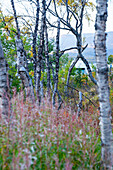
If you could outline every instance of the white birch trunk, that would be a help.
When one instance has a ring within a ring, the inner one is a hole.
[[[34,99],[34,94],[32,81],[30,77],[28,72],[27,71],[25,67],[25,54],[22,40],[20,38],[16,37],[16,41],[17,55],[17,71],[20,77],[24,87],[25,88],[26,96],[32,96],[32,99]]]
[[[77,119],[80,115],[80,113],[82,106],[82,99],[83,101],[82,97],[82,93],[83,92],[79,91],[79,102],[77,106],[78,106],[77,115]]]
[[[60,21],[58,18],[58,25],[56,39],[56,69],[55,80],[54,89],[52,97],[52,102],[54,107],[55,106],[55,102],[56,92],[58,94],[59,102],[59,106],[61,106],[61,99],[60,95],[58,91],[58,80],[59,66],[59,57],[60,59],[59,54],[59,44],[60,30]]]
[[[97,0],[97,12],[95,26],[95,49],[97,65],[97,81],[99,92],[100,111],[100,126],[101,134],[102,148],[101,155],[102,153],[102,158],[103,168],[106,169],[112,169],[112,150],[111,145],[112,137],[111,118],[111,111],[109,97],[109,93],[108,74],[108,70],[106,52],[106,36],[105,29],[106,31],[107,12],[107,0]]]
[[[21,79],[23,85],[25,89],[26,96],[31,96],[34,101],[34,94],[32,81],[26,68],[25,65],[26,58],[24,48],[23,43],[20,37],[20,31],[19,24],[17,19],[16,8],[15,10],[14,0],[11,0],[11,3],[14,14],[15,21],[17,30],[17,36],[15,36],[16,40],[15,40],[17,51],[17,72],[19,75]]]
[[[9,107],[8,102],[8,98],[7,94],[8,96],[7,92],[8,90],[7,83],[7,75],[6,66],[6,62],[4,57],[2,48],[1,41],[0,42],[0,111],[3,113],[1,114],[8,115]]]
[[[39,106],[41,102],[41,98],[40,89],[41,88],[43,88],[43,80],[41,83],[41,70],[43,73],[44,69],[44,63],[43,58],[44,42],[44,35],[45,19],[45,0],[43,0],[41,1],[42,7],[41,21],[40,28],[40,37],[38,49],[38,56],[37,60],[36,75],[36,86],[35,88],[37,96]],[[42,84],[41,87],[40,87],[40,83]]]

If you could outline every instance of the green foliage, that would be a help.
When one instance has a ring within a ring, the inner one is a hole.
[[[10,86],[11,93],[12,93],[12,89],[16,88],[17,92],[20,90],[20,85],[21,81],[17,76],[17,67],[16,60],[17,56],[16,51],[15,40],[16,30],[14,24],[14,18],[11,16],[3,16],[2,12],[0,15],[0,35],[3,48],[5,58],[8,65],[8,70]],[[23,41],[24,48],[27,52],[27,56],[26,56],[28,59],[28,61],[31,54],[30,52],[31,48],[31,38],[29,36],[25,35],[23,37],[24,31],[21,36],[21,38]],[[28,66],[30,71],[33,70],[33,65],[31,62]]]
[[[72,72],[72,74],[74,77],[74,82],[73,83],[75,87],[81,88],[85,82],[86,83],[88,80],[88,76],[85,74],[83,74],[81,69],[76,69],[75,67],[75,71]]]
[[[108,58],[108,64],[112,64],[113,62],[113,55],[110,55]]]
[[[76,87],[81,88],[82,87],[84,83],[88,81],[88,76],[85,74],[84,74],[82,70],[78,68],[77,70],[76,65],[72,70],[70,76],[70,85],[74,86],[72,87]],[[67,78],[68,73],[70,65],[71,65],[72,59],[73,58],[69,58],[66,54],[66,57],[64,54],[60,60],[60,67],[61,65],[59,72],[59,84],[61,87],[63,83],[66,84]]]
[[[15,44],[14,33],[12,32],[9,33],[11,34],[6,33],[8,32],[4,30],[4,26],[2,22],[0,29],[0,35],[3,48],[4,54],[8,67],[9,80],[11,89],[10,89],[12,93],[12,89],[15,88],[17,89],[17,93],[19,91],[20,87],[20,81],[16,75],[17,71],[16,66],[16,48]],[[13,27],[10,28],[13,29]]]
[[[111,88],[110,88],[111,115],[112,115],[112,120],[113,120],[113,84],[111,85]],[[112,121],[113,122],[113,121]]]

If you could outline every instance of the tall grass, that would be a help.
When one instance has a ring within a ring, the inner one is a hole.
[[[16,96],[14,95],[12,99],[12,106],[11,110],[12,114],[11,118],[4,119],[4,115],[0,114],[0,170],[5,170],[12,169],[17,170],[21,169],[25,170],[32,169],[40,170],[51,169],[63,169],[67,170],[76,169],[100,169],[101,153],[101,147],[100,134],[98,120],[98,111],[93,108],[94,107],[89,107],[88,112],[81,112],[80,118],[77,118],[76,113],[70,107],[66,106],[59,110],[59,111],[52,108],[52,104],[45,99],[40,107],[35,103],[34,103],[28,98],[24,102],[24,97],[22,92]]]

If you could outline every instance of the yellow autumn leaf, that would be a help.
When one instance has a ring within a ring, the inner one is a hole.
[[[3,28],[8,29],[8,25],[7,25]]]
[[[61,4],[63,1],[62,0],[58,0],[58,4]],[[68,0],[68,4],[70,5],[72,3],[71,0]]]
[[[69,6],[71,3],[71,1],[69,0],[68,1]]]
[[[6,40],[8,40],[8,36],[6,36]]]
[[[12,16],[9,17],[10,20],[15,18]]]
[[[31,57],[33,57],[33,50],[32,46],[30,51]]]
[[[62,3],[62,0],[59,0],[59,3]]]
[[[34,75],[34,71],[31,70],[29,73],[29,75],[33,77]]]
[[[8,22],[9,21],[9,17],[5,17],[5,22]]]

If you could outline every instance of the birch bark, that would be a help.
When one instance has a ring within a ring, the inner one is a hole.
[[[58,80],[59,66],[59,61],[60,57],[59,52],[59,44],[60,30],[60,21],[58,18],[58,25],[56,39],[56,68],[55,81],[53,94],[52,98],[53,106],[55,106],[55,97],[57,92],[58,96],[58,99],[59,105],[58,109],[60,109],[62,102],[62,100],[58,90]]]
[[[102,161],[104,169],[112,169],[112,152],[111,143],[112,137],[111,118],[111,111],[109,97],[109,93],[108,74],[108,70],[106,52],[106,35],[105,30],[106,32],[107,11],[107,0],[97,0],[97,11],[95,25],[95,50],[97,65],[97,81],[99,92],[100,111],[100,126],[101,134],[102,148],[101,152],[102,156]]]
[[[50,61],[48,51],[49,53],[48,44],[48,37],[47,26],[45,22],[45,54],[46,60],[47,74],[47,96],[49,99],[50,101]]]
[[[20,77],[24,87],[25,87],[26,96],[32,96],[33,101],[34,99],[34,94],[32,81],[27,70],[25,66],[26,56],[25,57],[25,52],[24,48],[23,43],[20,37],[20,30],[17,18],[16,11],[14,4],[14,2],[15,1],[11,0],[11,3],[14,14],[15,21],[17,30],[17,36],[15,36],[16,40],[15,40],[17,51],[17,73],[18,73]]]
[[[8,96],[7,92],[8,90],[7,81],[7,74],[6,67],[6,63],[3,53],[1,42],[1,39],[0,41],[0,109],[2,113],[2,114],[7,115],[8,115],[9,107],[8,102],[8,98],[7,94]]]
[[[41,19],[40,34],[40,41],[38,49],[38,56],[37,60],[36,75],[36,92],[38,100],[38,104],[40,105],[41,100],[40,89],[40,85],[41,81],[40,83],[41,75],[41,71],[43,71],[43,66],[42,68],[43,64],[43,57],[44,43],[44,34],[45,20],[45,0],[42,0],[42,14]],[[43,84],[41,86],[43,89]]]
[[[29,73],[28,73],[26,68],[25,67],[25,54],[22,40],[16,36],[15,39],[16,37],[15,43],[16,41],[17,55],[17,71],[20,77],[24,87],[25,88],[26,96],[30,96],[28,95],[32,96],[32,99],[34,99],[34,94],[32,81],[29,75]]]
[[[37,55],[36,48],[37,38],[37,34],[39,22],[39,12],[40,8],[39,5],[39,1],[37,1],[36,4],[37,8],[36,12],[36,16],[35,27],[33,35],[33,51],[34,65],[34,76],[35,90],[36,88],[36,75],[37,61]]]

